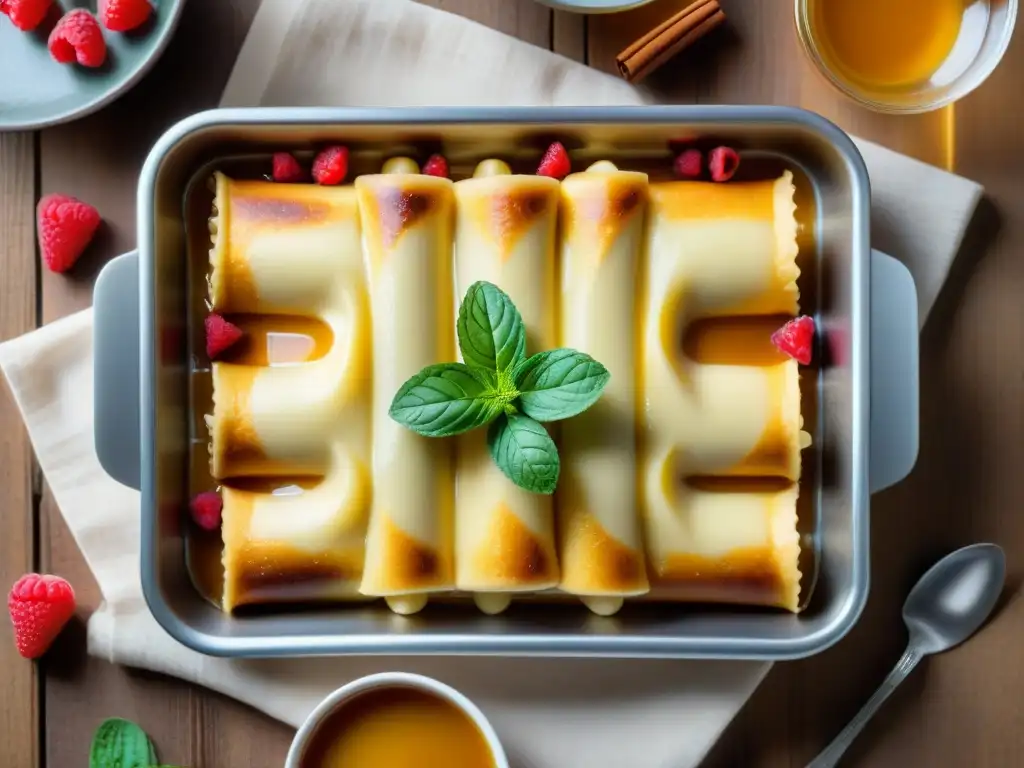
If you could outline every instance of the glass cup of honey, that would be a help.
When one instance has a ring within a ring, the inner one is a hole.
[[[1018,0],[796,0],[796,23],[801,44],[819,71],[838,89],[867,108],[886,113],[921,113],[941,108],[969,94],[995,70],[1009,45],[1016,19]]]

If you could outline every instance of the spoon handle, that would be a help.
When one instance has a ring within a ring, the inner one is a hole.
[[[855,738],[899,684],[905,679],[923,657],[923,653],[911,642],[892,670],[876,691],[849,723],[821,753],[806,768],[834,768]]]

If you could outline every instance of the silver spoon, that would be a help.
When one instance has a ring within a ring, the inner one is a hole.
[[[833,768],[862,729],[899,684],[906,678],[924,656],[948,650],[965,641],[980,628],[993,609],[1004,585],[1005,573],[1005,557],[1002,549],[994,544],[982,543],[965,547],[951,553],[930,568],[912,589],[904,604],[903,617],[909,631],[909,643],[903,655],[875,693],[828,747],[809,764],[807,768]]]

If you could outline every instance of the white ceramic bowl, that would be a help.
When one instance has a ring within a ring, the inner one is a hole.
[[[628,10],[648,4],[654,0],[538,0],[543,4],[557,9],[581,13],[609,13]]]
[[[474,722],[491,750],[495,768],[509,768],[507,757],[494,729],[478,707],[462,694],[451,687],[434,679],[412,673],[386,672],[366,676],[346,684],[329,695],[314,709],[296,733],[286,758],[285,768],[300,768],[302,756],[318,726],[331,714],[360,694],[373,689],[398,687],[411,688],[430,693],[453,704]]]

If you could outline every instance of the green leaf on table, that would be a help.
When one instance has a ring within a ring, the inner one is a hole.
[[[502,413],[517,393],[513,390],[500,391],[495,373],[459,363],[440,363],[425,368],[405,382],[394,397],[389,410],[392,419],[419,434],[430,437],[440,437],[456,435],[486,424]]]
[[[511,370],[526,357],[526,332],[520,313],[508,295],[491,283],[480,281],[470,286],[460,306],[457,322],[457,334],[459,346],[464,360],[467,364],[493,371],[500,375]]]
[[[551,495],[557,486],[560,470],[560,461],[556,445],[542,424],[527,416],[505,413],[493,422],[488,430],[487,441],[492,458],[504,474],[517,485],[530,492]]]
[[[90,768],[150,768],[158,763],[155,748],[146,733],[135,723],[119,718],[110,718],[101,723],[94,735],[90,750],[89,761]]]
[[[566,347],[533,355],[515,369],[515,384],[520,393],[520,409],[527,415],[539,421],[553,421],[573,417],[586,410],[600,398],[610,378],[610,374],[604,366],[587,354]]]

